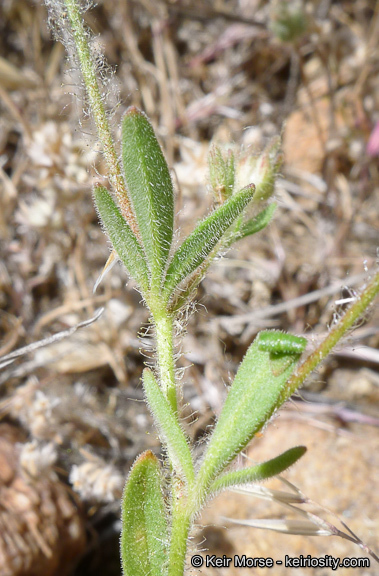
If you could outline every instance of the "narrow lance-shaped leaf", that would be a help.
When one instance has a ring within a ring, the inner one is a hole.
[[[192,485],[194,481],[194,472],[192,456],[184,433],[180,426],[176,416],[156,380],[152,371],[146,368],[143,372],[143,384],[148,404],[150,408],[156,424],[163,438],[166,445],[170,460],[178,474],[181,475],[188,485]]]
[[[124,576],[164,576],[167,572],[167,560],[168,532],[165,507],[162,492],[162,480],[159,462],[151,451],[146,451],[137,458],[129,474],[124,490],[122,500],[122,528],[120,541],[122,566]]]
[[[278,401],[282,389],[293,372],[302,352],[306,345],[306,339],[290,336],[290,342],[286,335],[280,332],[272,331],[270,332],[261,332],[249,348],[239,368],[209,442],[197,479],[197,489],[200,499],[205,497],[211,484],[225,468],[241,451],[268,420],[276,409],[280,406]],[[269,340],[276,340],[276,347],[273,345],[267,350]],[[261,337],[265,343],[266,349],[262,350],[260,346]]]
[[[218,477],[211,486],[210,493],[214,493],[235,486],[250,483],[258,482],[280,474],[295,463],[300,458],[305,454],[306,448],[302,446],[298,446],[290,449],[276,457],[263,463],[226,473]]]
[[[253,218],[243,223],[244,214],[241,214],[238,219],[234,222],[232,230],[228,230],[228,236],[227,241],[223,244],[223,248],[231,246],[235,242],[246,236],[254,234],[260,231],[268,225],[271,220],[276,208],[276,204],[272,203]],[[174,313],[188,301],[202,279],[212,260],[212,251],[207,259],[193,274],[188,276],[185,283],[181,285],[181,290],[175,294],[175,296],[170,303],[170,312]],[[216,245],[214,250],[218,250]]]
[[[255,216],[245,221],[244,220],[244,214],[241,215],[239,221],[237,221],[228,239],[227,244],[229,248],[232,244],[245,237],[253,235],[265,228],[270,222],[277,207],[276,203],[272,203],[266,207]]]
[[[149,279],[145,256],[140,245],[129,226],[120,212],[111,195],[104,187],[99,186],[94,189],[94,199],[97,210],[104,227],[118,255],[130,274],[136,281],[141,289],[145,292],[149,289]]]
[[[164,288],[165,297],[170,297],[174,289],[198,267],[204,262],[214,248],[231,226],[241,214],[253,197],[255,188],[254,185],[250,185],[245,188],[233,196],[206,218],[198,224],[195,229],[179,248],[175,254],[168,268]]]
[[[174,216],[174,198],[172,182],[167,164],[152,127],[146,115],[135,107],[130,107],[125,114],[122,125],[122,151],[123,165],[128,192],[132,201],[136,217],[152,276],[152,284],[157,290],[160,284],[172,241]]]
[[[260,212],[254,217],[248,220],[242,224],[237,235],[236,236],[235,241],[240,239],[257,233],[266,227],[270,222],[272,218],[277,206],[275,203],[272,203]]]

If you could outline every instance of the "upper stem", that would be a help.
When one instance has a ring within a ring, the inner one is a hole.
[[[177,394],[175,378],[174,350],[173,333],[173,319],[166,310],[153,313],[156,333],[156,339],[160,385],[174,412],[177,413]]]
[[[190,495],[184,492],[189,488],[184,486],[182,480],[173,474],[171,485],[172,490],[171,497],[171,523],[170,546],[168,569],[168,576],[183,576],[184,570],[188,536],[191,524],[192,512],[192,506],[189,506],[188,499]],[[173,317],[169,314],[165,308],[161,311],[156,311],[153,315],[155,324],[159,374],[160,374],[160,384],[174,412],[177,414],[177,394],[175,378],[174,344],[173,339]]]
[[[130,203],[116,152],[112,135],[99,87],[95,68],[88,43],[88,37],[83,25],[83,20],[78,7],[77,0],[64,0],[74,39],[77,53],[91,109],[94,119],[99,139],[103,147],[104,154],[108,168],[110,182],[119,203],[120,209],[123,215],[129,224],[137,238],[140,237],[135,217]]]

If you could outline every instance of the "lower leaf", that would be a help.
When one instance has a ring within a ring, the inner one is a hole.
[[[294,371],[301,355],[306,346],[306,339],[276,331],[264,331],[259,334],[248,350],[238,370],[208,444],[197,478],[197,490],[200,500],[204,498],[215,480],[220,474],[245,447],[257,432],[262,428],[272,415],[281,405],[281,393],[287,381]]]
[[[153,453],[148,450],[140,455],[135,462],[129,474],[124,490],[122,501],[122,514],[121,553],[122,567],[124,576],[164,576],[167,572],[167,558],[168,532],[165,507],[162,492],[162,479],[159,461]]]

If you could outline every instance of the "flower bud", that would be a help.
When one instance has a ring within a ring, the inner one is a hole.
[[[229,148],[224,156],[219,145],[214,144],[211,149],[208,156],[209,174],[210,181],[214,195],[216,201],[223,203],[232,195],[234,189],[235,179],[235,160],[233,151]]]
[[[253,200],[254,203],[262,202],[268,200],[272,195],[274,191],[275,180],[283,161],[283,156],[280,150],[281,141],[279,137],[274,137],[263,152],[258,156],[250,156],[246,155],[239,163],[237,168],[239,188],[243,188],[250,183],[254,183],[256,187],[256,191]]]

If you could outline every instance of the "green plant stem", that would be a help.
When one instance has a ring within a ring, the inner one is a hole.
[[[77,0],[64,0],[71,27],[78,57],[91,109],[94,119],[99,139],[103,147],[104,154],[108,168],[109,181],[117,198],[122,213],[128,222],[138,240],[140,237],[134,214],[130,203],[115,148],[108,120],[99,88],[95,68],[88,43],[87,34],[83,25],[83,19],[78,6]]]
[[[174,412],[177,413],[177,394],[175,378],[174,352],[173,331],[173,318],[164,310],[155,312],[153,312],[156,334],[156,341],[160,382],[162,389]]]
[[[171,496],[172,508],[169,561],[168,568],[168,576],[183,576],[187,545],[188,536],[191,525],[191,513],[188,506],[188,496],[182,492],[184,488],[181,480],[177,477],[173,476],[171,484],[172,491]],[[174,348],[173,335],[173,317],[169,315],[166,309],[153,311],[156,334],[156,341],[160,379],[162,390],[170,404],[176,415],[177,413],[177,394],[175,378]]]
[[[357,298],[355,302],[350,306],[341,319],[316,349],[299,367],[291,378],[287,382],[278,403],[279,406],[290,397],[303,383],[307,377],[322,361],[326,357],[345,334],[364,313],[379,292],[379,271]]]
[[[183,576],[187,549],[187,541],[191,524],[191,516],[186,501],[188,499],[181,494],[181,489],[177,482],[173,482],[172,500],[173,504],[171,532],[170,539],[170,550],[169,557],[168,576]]]

